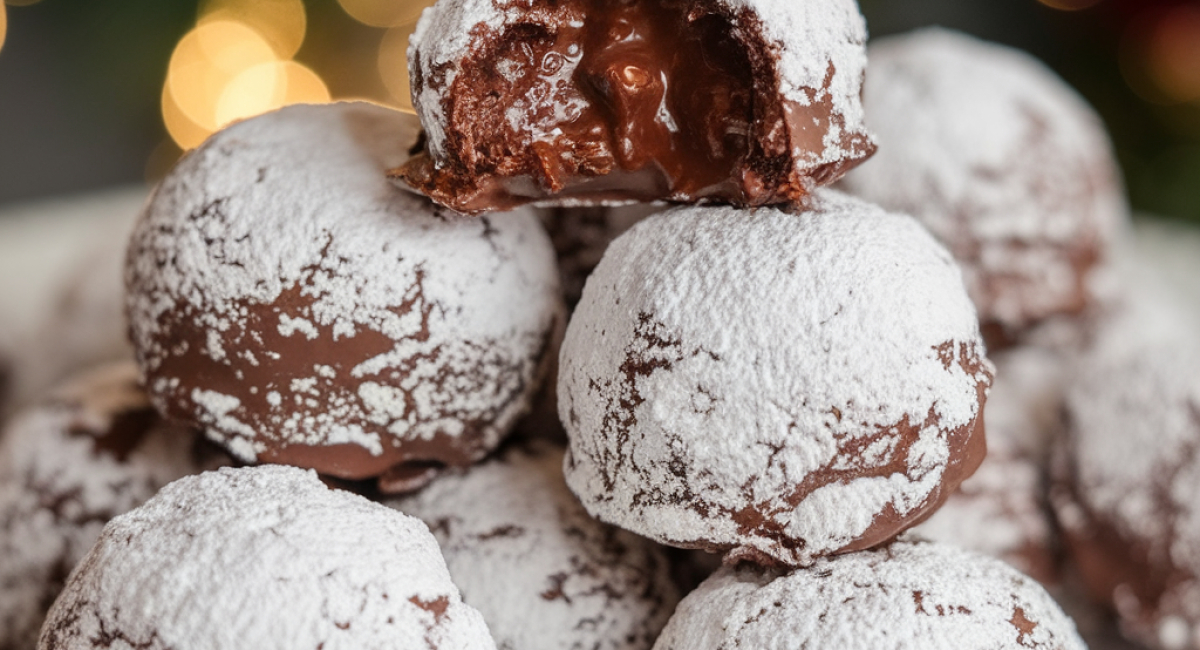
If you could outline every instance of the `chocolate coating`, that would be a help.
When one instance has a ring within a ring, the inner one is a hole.
[[[1052,500],[1070,557],[1093,599],[1117,613],[1124,636],[1148,647],[1165,650],[1200,649],[1200,511],[1196,498],[1200,484],[1200,351],[1194,343],[1195,324],[1181,320],[1182,330],[1174,333],[1140,314],[1105,332],[1081,362],[1077,379],[1068,392],[1066,406],[1067,432],[1054,461]]]
[[[40,650],[98,650],[106,648],[136,648],[140,650],[208,650],[243,647],[265,650],[394,648],[440,650],[496,650],[480,613],[462,602],[431,535],[423,523],[355,495],[323,486],[314,472],[279,466],[218,470],[175,481],[139,508],[109,522],[49,612],[37,646]]]
[[[864,86],[864,101],[880,143],[880,154],[845,178],[846,190],[889,209],[912,214],[951,250],[962,269],[991,350],[1018,342],[1036,325],[1054,316],[1077,316],[1097,303],[1096,279],[1129,215],[1112,146],[1100,118],[1080,96],[1043,64],[1023,52],[934,27],[873,42],[870,51],[872,65]]]
[[[728,563],[744,559],[764,564],[805,565],[822,556],[874,547],[928,516],[980,464],[985,447],[981,413],[992,374],[960,275],[948,256],[914,221],[832,192],[819,192],[817,211],[795,215],[766,207],[753,211],[711,207],[680,207],[646,218],[615,241],[589,281],[567,331],[560,358],[559,412],[571,442],[566,468],[567,483],[595,517],[671,545],[722,552]]]
[[[533,202],[712,201],[759,205],[801,201],[817,185],[830,183],[873,152],[873,144],[857,120],[857,83],[835,78],[856,75],[862,39],[861,17],[840,1],[810,2],[803,8],[770,8],[795,21],[826,25],[818,45],[777,40],[756,4],[709,0],[698,2],[579,0],[497,9],[495,14],[461,2],[443,2],[425,15],[414,37],[411,65],[414,102],[430,135],[425,151],[395,171],[395,175],[443,205],[471,214]],[[791,68],[786,50],[804,52],[803,90],[784,92]],[[449,29],[467,29],[472,37],[461,52],[447,53],[437,33]],[[809,37],[807,29],[786,32],[791,40]]]
[[[607,650],[649,650],[680,598],[670,579],[665,549],[652,542],[592,519],[565,486],[562,473],[563,447],[554,444],[513,442],[492,458],[461,472],[448,473],[418,494],[386,503],[425,522],[438,540],[451,575],[467,603],[481,611],[499,648],[533,650],[586,649]]]
[[[469,465],[495,447],[527,409],[545,371],[562,308],[552,248],[534,213],[527,211],[467,220],[387,182],[383,170],[408,158],[402,142],[415,140],[416,124],[410,117],[370,104],[296,106],[240,123],[218,134],[184,159],[156,190],[133,233],[127,264],[127,309],[138,359],[156,407],[173,419],[197,424],[243,461],[292,464],[351,481],[377,477],[386,490],[412,489],[433,476],[437,467]]]
[[[1038,584],[997,560],[933,543],[898,542],[887,548],[819,560],[813,567],[785,572],[763,571],[753,567],[722,568],[682,601],[656,644],[654,650],[786,650],[828,648],[847,650],[1086,650],[1072,622]]]
[[[27,650],[34,646],[45,613],[59,593],[67,577],[109,520],[142,504],[170,481],[233,462],[226,454],[204,439],[200,431],[164,421],[153,409],[137,381],[137,368],[129,362],[98,368],[78,376],[47,399],[17,414],[5,429],[0,452],[0,650]]]

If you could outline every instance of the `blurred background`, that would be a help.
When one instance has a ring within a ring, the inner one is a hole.
[[[59,197],[111,186],[153,182],[183,153],[225,123],[295,102],[361,98],[395,106],[409,103],[404,49],[424,0],[11,0],[0,4],[0,206],[43,197]],[[1200,222],[1200,0],[859,0],[874,37],[936,23],[1027,50],[1054,68],[1095,106],[1109,125],[1136,209],[1164,217]]]

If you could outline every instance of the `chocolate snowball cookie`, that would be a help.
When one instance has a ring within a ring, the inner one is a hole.
[[[570,438],[565,477],[593,516],[670,545],[728,552],[727,561],[746,559],[768,564],[805,565],[821,556],[876,546],[930,515],[978,465],[985,450],[981,415],[991,376],[974,312],[950,255],[914,221],[840,194],[819,191],[814,211],[794,214],[772,208],[682,207],[647,218],[613,243],[589,281],[566,334],[560,358],[559,413]]]
[[[1087,650],[1070,619],[1036,582],[999,561],[940,544],[901,542],[882,549],[821,560],[811,567],[780,574],[751,567],[723,568],[683,600],[655,646],[655,650],[912,650]]]
[[[1184,336],[1146,335],[1149,327],[1136,323],[1088,353],[1067,396],[1067,434],[1055,469],[1052,499],[1070,555],[1093,598],[1116,611],[1124,635],[1153,649],[1176,650],[1200,648],[1200,456],[1200,350],[1196,344],[1194,323]]]
[[[51,396],[15,415],[0,440],[0,650],[28,650],[35,646],[44,615],[63,586],[68,574],[96,541],[105,522],[144,503],[168,482],[231,462],[226,455],[205,440],[201,432],[163,421],[155,412],[137,382],[137,369],[131,361],[102,367],[78,376]]]
[[[413,101],[425,131],[424,151],[393,173],[444,206],[472,214],[532,202],[560,204],[654,200],[730,202],[744,206],[801,201],[815,186],[831,183],[875,150],[864,127],[860,93],[865,62],[865,23],[854,0],[573,0],[566,2],[515,2],[511,0],[442,0],[423,14],[408,48]]]
[[[110,522],[75,572],[49,613],[38,644],[39,650],[80,650],[121,647],[149,650],[179,650],[224,648],[356,650],[365,649],[494,650],[494,644],[479,613],[461,601],[432,536],[422,522],[350,493],[327,489],[313,472],[290,467],[268,466],[205,473],[170,484],[145,505]]]
[[[438,467],[468,465],[494,448],[528,407],[549,358],[550,340],[563,312],[553,250],[535,214],[525,211],[468,220],[391,185],[382,170],[406,160],[405,146],[417,137],[414,119],[367,103],[291,107],[237,124],[217,134],[183,160],[155,191],[131,238],[126,275],[128,316],[139,362],[155,405],[171,418],[198,424],[243,461],[292,464],[346,479],[378,478],[384,491],[406,490],[427,481]]]
[[[995,382],[989,394],[984,414],[987,425],[988,454],[975,474],[964,481],[960,487],[931,518],[912,529],[913,534],[1001,559],[1046,585],[1057,585],[1060,579],[1059,544],[1048,502],[1047,461],[1050,446],[1062,435],[1061,413],[1071,359],[1044,348],[1022,346],[990,355],[996,366]]]
[[[913,214],[945,244],[961,264],[991,347],[1011,342],[1033,325],[1053,315],[1079,313],[1093,302],[1092,277],[1108,256],[1128,210],[1109,138],[1102,122],[1086,102],[1043,64],[1022,52],[940,29],[928,29],[875,42],[870,48],[871,66],[864,89],[864,100],[871,128],[878,134],[880,153],[845,179],[846,189],[886,208]]]
[[[464,601],[481,612],[499,648],[517,650],[593,649],[598,650],[649,650],[680,598],[669,576],[669,564],[662,546],[593,520],[566,487],[562,474],[563,449],[554,445],[537,443],[507,448],[502,454],[462,473],[448,474],[414,496],[388,502],[394,507],[426,522],[439,542],[452,578],[462,591]]]

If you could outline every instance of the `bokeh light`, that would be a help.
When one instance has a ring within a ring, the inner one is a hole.
[[[204,0],[196,26],[179,41],[172,55],[162,95],[163,120],[172,139],[184,150],[194,148],[210,135],[227,124],[296,103],[318,103],[330,101],[330,92],[318,73],[292,59],[304,42],[307,20],[302,0]]]
[[[5,41],[7,29],[7,11],[4,2],[0,1],[0,49],[2,49]]]
[[[329,92],[324,83],[314,71],[294,61],[277,61],[254,66],[243,71],[227,84],[216,104],[217,125],[223,126],[231,122],[261,114],[295,103],[324,103],[330,100]]]
[[[1103,0],[1037,0],[1042,4],[1051,8],[1066,11],[1078,11],[1090,8],[1100,3]]]
[[[424,9],[433,4],[433,0],[338,0],[344,11],[357,20],[367,25],[378,27],[397,27],[416,21]]]
[[[213,21],[203,23],[184,36],[175,49],[168,67],[167,88],[175,104],[193,123],[213,131],[222,124],[216,115],[216,105],[229,83],[245,70],[263,64],[277,61],[274,50],[256,31],[242,23],[233,21]]]
[[[380,76],[394,104],[403,110],[412,111],[411,87],[407,62],[407,48],[409,40],[416,26],[414,22],[387,30],[381,42],[378,55],[378,68]]]
[[[1161,16],[1151,34],[1146,50],[1146,59],[1151,77],[1160,91],[1174,102],[1187,102],[1200,100],[1200,7],[1192,5],[1181,5]]]
[[[180,108],[166,85],[164,85],[161,102],[163,119],[169,135],[181,149],[186,150],[194,148],[203,142],[213,131],[198,124],[190,119]]]
[[[296,54],[304,40],[307,26],[307,17],[302,0],[205,0],[201,3],[199,24],[216,21],[235,21],[246,25],[258,32],[272,47],[279,58],[288,59]]]

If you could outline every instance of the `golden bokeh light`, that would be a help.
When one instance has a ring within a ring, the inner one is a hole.
[[[384,85],[396,106],[405,110],[412,111],[411,88],[407,60],[407,49],[409,40],[416,26],[415,22],[390,29],[384,36],[380,44],[377,67]]]
[[[213,131],[194,122],[181,110],[171,94],[168,87],[164,85],[161,102],[164,123],[171,138],[185,151],[194,148],[203,142]]]
[[[424,9],[434,4],[433,0],[338,0],[344,11],[352,17],[365,24],[376,27],[397,27],[416,21]]]
[[[243,71],[265,63],[278,61],[269,43],[251,28],[236,21],[211,21],[202,24],[184,36],[177,46],[170,61],[166,86],[176,106],[194,123],[214,131],[220,124],[216,112],[216,104],[228,84]]]
[[[222,127],[231,122],[261,114],[295,103],[324,103],[330,101],[329,91],[318,75],[310,69],[293,61],[279,61],[259,65],[249,68],[230,80],[216,103],[217,126]]]
[[[1090,8],[1100,3],[1103,0],[1037,0],[1044,5],[1056,9],[1066,11],[1078,11]]]
[[[286,59],[293,57],[303,43],[307,26],[307,17],[302,0],[205,0],[201,3],[199,24],[221,21],[230,21],[242,23],[257,31],[272,47],[279,58]]]
[[[1189,5],[1180,5],[1159,19],[1148,40],[1146,50],[1146,60],[1149,67],[1148,73],[1158,89],[1174,102],[1188,102],[1200,100],[1200,8]]]
[[[6,36],[7,28],[7,12],[4,2],[0,1],[0,48],[3,48]]]

